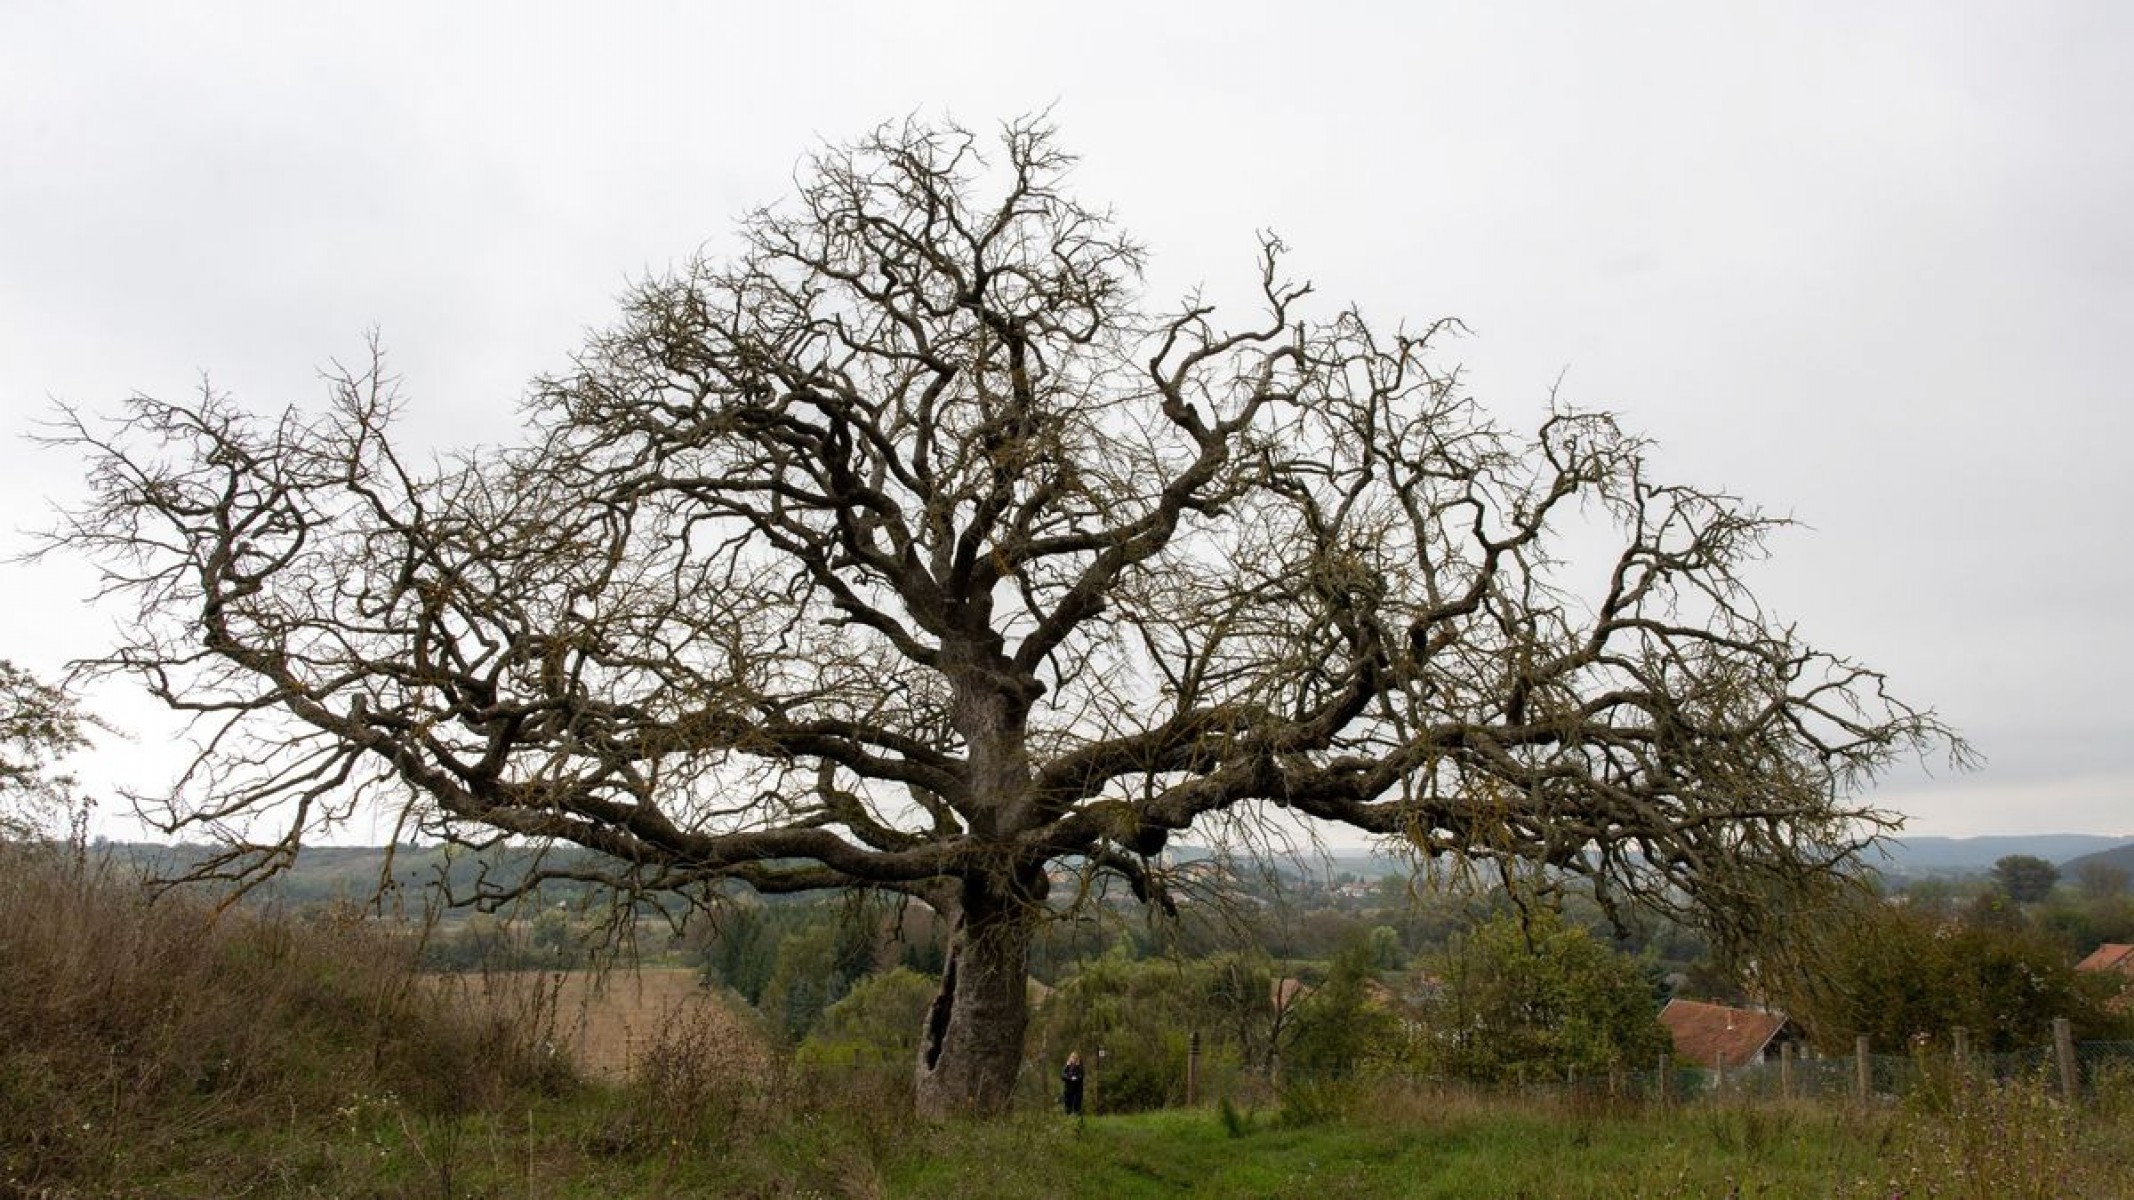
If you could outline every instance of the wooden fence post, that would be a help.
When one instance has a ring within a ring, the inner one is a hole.
[[[2065,1018],[2055,1018],[2052,1027],[2054,1049],[2061,1085],[2063,1099],[2071,1103],[2076,1099],[2079,1080],[2071,1032],[2071,1022]]]
[[[1186,1104],[1189,1108],[1197,1105],[1199,1072],[1201,1052],[1201,1038],[1198,1030],[1194,1030],[1189,1033],[1186,1080]]]
[[[1866,1103],[1870,1099],[1872,1078],[1870,1051],[1870,1038],[1863,1034],[1856,1037],[1856,1097],[1860,1103]]]
[[[1792,1042],[1783,1042],[1780,1047],[1780,1097],[1782,1101],[1790,1101],[1793,1097],[1793,1084],[1794,1046]]]
[[[1672,1088],[1672,1067],[1671,1056],[1664,1052],[1659,1056],[1656,1080],[1656,1093],[1662,1106],[1670,1102]]]
[[[1956,1070],[1960,1078],[1968,1077],[1970,1070],[1970,1042],[1968,1029],[1956,1026],[1952,1031],[1952,1037]]]

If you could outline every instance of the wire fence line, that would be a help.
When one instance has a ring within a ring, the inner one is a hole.
[[[1085,1054],[1085,1111],[1095,1114],[1217,1103],[1273,1104],[1296,1090],[1361,1085],[1393,1087],[1438,1094],[1539,1102],[1656,1104],[1755,1103],[1888,1104],[1925,1094],[1941,1096],[1964,1084],[2039,1083],[2067,1102],[2086,1103],[2105,1097],[2134,1101],[2134,1041],[2072,1042],[2061,1025],[2039,1044],[2005,1052],[1979,1052],[1962,1041],[1891,1052],[1857,1042],[1851,1055],[1813,1054],[1787,1047],[1763,1061],[1725,1068],[1701,1067],[1670,1059],[1643,1068],[1484,1081],[1378,1063],[1336,1072],[1245,1065],[1218,1057],[1188,1062],[1182,1072],[1152,1092],[1144,1069],[1129,1076],[1112,1057]],[[804,1068],[856,1086],[863,1077],[892,1084],[911,1077],[910,1059],[854,1051],[851,1056],[817,1060]],[[1018,1079],[1014,1108],[1034,1111],[1060,1107],[1059,1064],[1029,1061]]]
[[[1927,1088],[1945,1090],[1960,1083],[2042,1081],[2066,1101],[2081,1101],[2134,1088],[2134,1041],[2074,1042],[2064,1039],[1996,1054],[1949,1046],[1924,1047],[1905,1053],[1878,1052],[1862,1046],[1851,1056],[1782,1057],[1728,1070],[1678,1069],[1675,1094],[1685,1100],[1703,1096],[1777,1100],[1787,1099],[1873,1101],[1905,1098]]]

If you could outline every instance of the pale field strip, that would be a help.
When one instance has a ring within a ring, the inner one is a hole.
[[[516,1020],[536,1022],[547,1028],[544,1036],[588,1078],[617,1083],[629,1077],[649,1054],[665,1046],[711,1056],[731,1067],[752,1073],[770,1069],[771,1055],[761,1036],[715,989],[700,986],[700,973],[686,967],[603,971],[511,971],[432,976],[435,985],[466,1002],[502,1012]]]

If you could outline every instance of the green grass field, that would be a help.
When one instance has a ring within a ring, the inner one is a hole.
[[[1334,1113],[1307,1127],[1282,1128],[1273,1114],[1255,1114],[1239,1133],[1208,1109],[1086,1119],[1031,1114],[994,1122],[917,1124],[868,1105],[787,1103],[773,1113],[740,1103],[694,1114],[652,1113],[630,1092],[588,1091],[510,1113],[421,1118],[387,1097],[326,1123],[229,1130],[134,1161],[79,1194],[61,1187],[41,1194],[410,1196],[1083,1197],[1894,1197],[2107,1197],[2134,1194],[2134,1130],[2126,1122],[2017,1098],[2029,1115],[1967,1131],[1956,1114],[1712,1108],[1588,1113],[1501,1101],[1440,1101],[1367,1093],[1357,1097],[1374,1111]]]

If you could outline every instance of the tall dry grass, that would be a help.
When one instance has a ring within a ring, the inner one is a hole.
[[[413,946],[346,914],[298,918],[215,910],[209,897],[175,893],[156,898],[121,870],[64,846],[0,844],[0,1194],[93,1194],[205,1156],[250,1154],[260,1140],[336,1120],[380,1096],[416,1117],[463,1113],[568,1081],[555,1060],[541,1053],[536,1032],[482,1009],[442,1005],[418,984]]]

